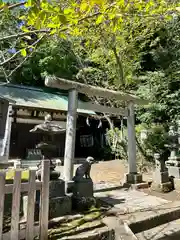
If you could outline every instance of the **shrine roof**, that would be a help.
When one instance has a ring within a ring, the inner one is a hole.
[[[0,85],[0,96],[15,102],[15,105],[13,102],[12,104],[18,107],[30,108],[37,109],[42,109],[57,111],[67,111],[68,107],[68,97],[67,93],[58,91],[50,91],[46,88],[36,88],[27,86],[19,85],[8,84],[4,85]],[[81,107],[77,109],[78,113],[90,115],[94,115],[96,113],[93,111],[87,110],[85,106],[85,102],[79,99],[78,106],[80,106]]]

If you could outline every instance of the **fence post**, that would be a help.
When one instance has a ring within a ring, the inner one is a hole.
[[[33,240],[34,238],[34,218],[35,202],[36,184],[36,170],[29,170],[29,178],[28,195],[27,213],[26,236],[26,240]]]
[[[5,179],[6,173],[4,172],[0,172],[0,240],[2,240],[2,237],[3,223],[4,207],[4,203],[5,189]]]
[[[21,183],[21,170],[15,170],[14,178],[13,189],[13,196],[12,205],[11,222],[11,235],[10,239],[13,240],[19,240],[19,217],[20,205],[20,201]]]
[[[49,189],[50,171],[50,161],[48,160],[42,160],[41,178],[42,185],[41,192],[40,209],[40,240],[48,240],[48,226],[49,208]]]

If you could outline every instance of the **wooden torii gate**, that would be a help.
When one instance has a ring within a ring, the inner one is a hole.
[[[68,184],[72,182],[73,172],[73,166],[75,147],[76,125],[77,111],[78,107],[78,92],[85,94],[89,96],[97,96],[110,99],[120,100],[126,102],[126,108],[113,108],[97,104],[93,104],[88,102],[84,104],[85,108],[88,110],[92,110],[96,112],[103,113],[107,113],[119,115],[127,117],[128,139],[128,164],[129,168],[126,177],[125,182],[131,184],[139,182],[142,182],[142,175],[137,173],[136,154],[135,124],[134,113],[134,104],[146,105],[148,102],[133,95],[129,94],[119,91],[115,91],[107,89],[89,85],[51,76],[47,76],[45,80],[45,85],[49,87],[61,89],[68,90],[69,94],[68,103],[68,109],[66,131],[65,153],[64,158],[64,176],[67,188]]]

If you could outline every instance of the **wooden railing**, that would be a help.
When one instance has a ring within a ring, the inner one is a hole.
[[[1,171],[0,174],[0,240],[18,240],[20,239],[33,240],[35,236],[39,236],[40,240],[48,240],[48,224],[49,202],[49,184],[50,168],[50,164],[49,160],[43,160],[42,163],[41,182],[36,181],[36,174],[35,170],[29,169],[29,179],[27,183],[21,183],[21,179],[22,169],[15,169],[14,178],[13,184],[6,184],[6,171]],[[12,198],[11,221],[10,232],[3,233],[4,202],[5,194],[10,194],[8,193],[12,193]],[[20,196],[22,192],[28,192],[28,199],[27,216],[26,227],[23,229],[19,229],[20,223]],[[40,195],[39,218],[39,223],[35,226],[34,218],[35,208],[35,200],[36,190],[40,190]]]

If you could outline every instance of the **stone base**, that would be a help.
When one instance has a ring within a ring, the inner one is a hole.
[[[166,167],[168,168],[168,172],[169,176],[172,176],[178,179],[180,179],[180,167],[170,166]]]
[[[174,189],[178,192],[180,192],[180,179],[178,179],[174,178],[173,181],[174,185]]]
[[[50,219],[62,216],[68,214],[70,214],[72,210],[72,202],[70,197],[66,196],[61,196],[63,197],[58,197],[49,199],[49,219]],[[27,212],[28,200],[28,196],[24,196],[23,199],[23,220],[26,221],[27,219]],[[40,202],[38,201],[36,201],[35,206],[35,212],[34,217],[35,221],[38,221],[39,219],[39,206]]]
[[[60,197],[65,195],[65,184],[64,180],[60,179],[52,181],[49,184],[49,198]]]
[[[147,182],[141,182],[143,183],[133,184],[131,186],[132,188],[137,190],[140,189],[146,189],[150,187],[149,183]]]
[[[172,182],[169,181],[169,182],[159,184],[159,183],[154,182],[151,184],[151,188],[153,191],[162,192],[166,193],[171,191],[174,190],[174,186],[173,186]]]
[[[157,184],[161,184],[169,182],[169,176],[168,171],[162,172],[161,172],[158,170],[156,170],[153,174],[153,182],[155,182]]]
[[[72,210],[72,202],[70,197],[68,196],[65,196],[61,197],[51,198],[49,201],[49,217],[50,219],[58,217],[65,215],[70,214]]]
[[[60,179],[54,181],[50,181],[49,184],[49,198],[54,198],[58,197],[65,196],[65,184],[64,180]],[[36,201],[40,201],[40,190],[39,190],[37,191],[36,192]]]
[[[142,175],[137,173],[129,173],[125,175],[125,182],[123,183],[128,184],[136,184],[144,182],[142,180]]]
[[[73,193],[74,184],[74,181],[67,181],[69,182],[65,182],[65,192],[68,196],[69,195]]]
[[[74,182],[73,193],[74,196],[83,197],[93,197],[93,183],[91,179],[84,179],[86,178],[79,180]]]

